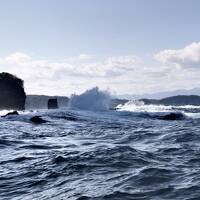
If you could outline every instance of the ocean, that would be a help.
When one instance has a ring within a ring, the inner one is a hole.
[[[138,105],[133,102],[129,102],[123,106],[119,106],[117,110],[85,110],[69,108],[53,110],[25,111],[16,116],[8,116],[0,119],[0,200],[46,200],[50,199],[55,200],[67,199],[72,200],[158,200],[166,199],[173,200],[200,200],[200,106],[182,106],[176,107],[168,106]],[[182,113],[184,117],[178,120],[164,120],[158,117],[171,113]],[[36,125],[30,122],[30,117],[40,115],[48,123]],[[2,116],[9,111],[2,111]]]

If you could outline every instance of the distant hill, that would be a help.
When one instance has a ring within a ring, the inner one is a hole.
[[[196,95],[200,96],[200,88],[192,88],[194,89],[186,90],[178,90],[162,92],[146,94],[139,95],[133,94],[116,95],[114,98],[124,99],[128,99],[131,100],[136,99],[136,100],[145,98],[146,99],[160,99],[169,97],[173,96],[184,95]]]
[[[159,100],[155,99],[139,99],[141,100],[146,104],[163,105],[181,106],[188,105],[196,105],[194,106],[200,105],[200,96],[196,95],[176,95],[178,96],[167,97],[169,98],[164,98]]]

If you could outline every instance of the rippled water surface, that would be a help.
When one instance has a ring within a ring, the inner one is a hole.
[[[27,200],[31,199],[42,200],[50,199],[91,200],[101,200],[114,199],[124,200],[129,199],[140,200],[181,199],[179,200],[193,199],[200,200],[200,118],[190,117],[194,114],[200,113],[198,109],[193,111],[187,109],[188,115],[185,119],[172,121],[162,120],[132,112],[122,111],[95,112],[77,111],[70,110],[60,111],[62,110],[34,113],[23,113],[18,116],[11,116],[0,119],[0,199]],[[34,115],[40,115],[49,122],[45,124],[35,125],[29,122],[29,118]]]

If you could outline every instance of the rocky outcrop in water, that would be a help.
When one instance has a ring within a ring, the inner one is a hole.
[[[167,114],[163,116],[158,117],[158,119],[163,120],[181,120],[185,119],[185,116],[181,113],[171,113]]]
[[[26,95],[24,90],[23,81],[17,77],[11,74],[3,72],[4,73],[0,73],[0,109],[6,109],[19,110],[23,110],[25,107],[25,103]]]
[[[56,98],[52,99],[49,99],[48,102],[48,109],[57,109],[58,107],[58,102]]]
[[[31,118],[30,121],[35,124],[42,124],[47,122],[47,121],[43,119],[39,116],[35,116]]]

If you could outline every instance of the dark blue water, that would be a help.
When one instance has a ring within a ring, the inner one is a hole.
[[[106,112],[90,112],[66,110],[67,111],[53,111],[39,113],[44,119],[48,120],[48,123],[40,125],[35,125],[29,122],[29,117],[37,113],[23,114],[16,116],[0,119],[0,199],[5,200],[9,199],[16,200],[28,200],[32,199],[39,200],[53,199],[57,200],[61,199],[78,200],[124,200],[128,199],[141,200],[159,200],[163,199],[192,200],[196,200],[200,199],[200,119],[196,119],[189,117],[182,120],[168,121],[170,120],[161,120],[151,117],[146,117],[129,112],[110,111]]]

